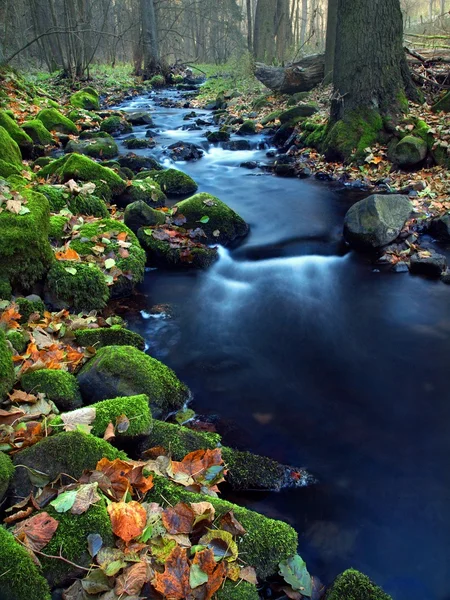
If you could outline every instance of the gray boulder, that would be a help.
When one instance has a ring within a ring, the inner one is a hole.
[[[413,211],[413,207],[407,196],[399,195],[381,195],[375,194],[353,205],[347,213],[344,222],[344,236],[347,242],[355,248],[361,250],[370,250],[380,248],[392,242],[397,238],[405,223]]]
[[[393,153],[393,161],[400,167],[405,168],[414,167],[423,161],[426,157],[428,149],[426,141],[411,135],[408,135],[401,140],[397,145]]]
[[[440,278],[443,272],[446,271],[447,265],[446,257],[432,250],[427,252],[420,252],[412,256],[410,262],[410,272],[414,274],[423,275],[434,278]]]
[[[429,231],[434,237],[440,241],[446,242],[450,242],[450,214],[446,214],[432,221],[429,227]]]
[[[151,207],[144,201],[138,201],[130,204],[126,207],[124,215],[124,222],[135,234],[142,227],[161,225],[165,223],[166,216],[163,212],[156,210]]]

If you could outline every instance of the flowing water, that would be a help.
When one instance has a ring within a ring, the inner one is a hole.
[[[151,354],[171,366],[193,391],[195,411],[205,415],[220,415],[225,441],[292,465],[307,467],[319,480],[316,486],[277,493],[249,493],[234,498],[251,508],[291,523],[299,533],[299,550],[312,572],[328,584],[339,572],[351,566],[368,574],[398,600],[449,600],[450,594],[450,287],[406,274],[379,272],[364,259],[344,250],[341,238],[343,217],[355,198],[317,182],[276,178],[259,169],[251,171],[238,167],[245,160],[267,161],[266,151],[256,149],[264,140],[262,136],[250,137],[254,150],[234,153],[206,144],[203,131],[181,131],[188,110],[158,107],[153,96],[131,100],[120,107],[128,110],[152,107],[158,148],[136,152],[161,157],[161,148],[181,139],[204,146],[206,154],[199,162],[172,165],[190,174],[204,191],[217,195],[251,224],[251,234],[238,248],[220,251],[220,259],[208,272],[168,272],[150,269],[142,288],[148,306],[165,303],[177,306],[175,319],[156,318],[145,311],[131,323],[145,337]],[[174,92],[160,92],[157,97],[177,97]],[[211,113],[196,111],[201,118],[211,119]],[[134,128],[137,136],[145,136],[145,128]]]

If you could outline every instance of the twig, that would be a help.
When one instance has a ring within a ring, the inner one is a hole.
[[[89,572],[93,569],[87,568],[77,564],[65,558],[61,554],[62,546],[60,549],[60,556],[49,555],[37,550],[32,550],[28,547],[22,541],[17,538],[14,539],[18,542],[28,550],[30,550],[34,553],[49,559],[61,560],[74,567],[81,570]]]

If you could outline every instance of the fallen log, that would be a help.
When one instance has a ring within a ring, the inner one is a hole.
[[[293,94],[299,92],[306,92],[311,90],[323,81],[325,74],[325,56],[316,54],[306,57],[300,61],[284,68],[265,65],[261,63],[256,63],[255,75],[258,80],[271,90],[287,94]]]

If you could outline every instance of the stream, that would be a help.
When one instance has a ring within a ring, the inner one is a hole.
[[[450,288],[442,283],[402,274],[378,271],[365,258],[345,251],[341,235],[344,215],[355,199],[350,193],[313,180],[283,179],[257,169],[250,171],[238,165],[248,160],[267,162],[266,151],[257,147],[268,140],[261,135],[248,137],[254,150],[232,152],[208,144],[202,131],[182,131],[183,116],[192,110],[160,107],[157,99],[181,99],[179,92],[164,90],[129,100],[118,107],[124,110],[152,110],[157,148],[134,152],[153,155],[169,167],[171,161],[161,153],[164,147],[179,140],[196,143],[205,149],[205,156],[197,162],[178,162],[171,165],[191,175],[199,185],[199,191],[213,193],[239,213],[251,225],[251,233],[236,249],[220,249],[220,260],[207,272],[148,270],[142,289],[148,309],[130,318],[130,327],[145,336],[149,353],[172,367],[194,394],[193,408],[201,415],[217,416],[225,442],[294,466],[304,466],[319,479],[312,487],[275,493],[257,492],[234,494],[231,499],[270,516],[288,521],[299,532],[299,551],[311,572],[327,583],[349,566],[365,572],[397,600],[450,600],[450,377]],[[177,306],[174,319],[151,315],[149,309],[158,303]],[[135,126],[134,135],[144,138],[147,128]],[[198,117],[211,120],[211,112],[196,110]]]

